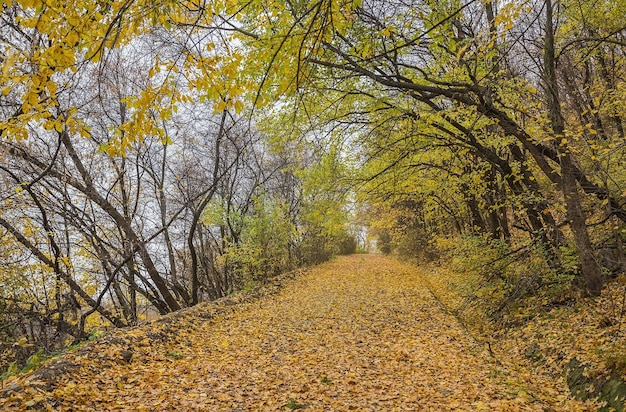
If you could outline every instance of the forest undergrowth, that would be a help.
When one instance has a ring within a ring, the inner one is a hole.
[[[510,365],[533,381],[566,380],[571,392],[581,399],[597,398],[600,411],[623,411],[626,392],[626,328],[625,322],[626,294],[626,280],[623,275],[607,283],[599,297],[584,297],[576,288],[557,294],[539,293],[508,303],[505,309],[495,317],[489,306],[493,305],[495,298],[488,299],[485,283],[440,262],[426,265],[422,273],[423,280],[436,297],[467,329],[470,334],[485,344],[497,359],[509,359]]]
[[[493,354],[484,341],[475,338],[429,288],[432,273],[425,277],[425,269],[379,255],[354,255],[340,258],[283,280],[280,289],[275,284],[264,291],[239,295],[214,304],[204,304],[165,316],[141,326],[115,331],[46,363],[38,371],[12,377],[4,382],[0,397],[0,410],[49,410],[60,411],[121,410],[284,411],[301,409],[315,411],[482,411],[595,411],[596,405],[573,400],[563,377],[549,376],[511,358]]]

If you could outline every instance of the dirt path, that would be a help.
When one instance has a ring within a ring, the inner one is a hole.
[[[341,258],[307,272],[273,296],[265,297],[213,318],[200,310],[124,332],[104,343],[66,355],[58,368],[66,373],[9,382],[16,391],[5,391],[0,408],[26,408],[61,410],[122,410],[272,411],[298,409],[317,411],[454,411],[559,410],[558,406],[538,399],[521,376],[509,375],[487,351],[464,331],[452,316],[448,315],[422,284],[417,269],[380,256],[356,256]]]

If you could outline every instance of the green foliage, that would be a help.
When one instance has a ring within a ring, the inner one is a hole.
[[[346,207],[350,193],[349,182],[347,178],[349,167],[341,157],[341,152],[337,146],[333,146],[326,151],[317,155],[317,159],[299,171],[298,175],[302,181],[302,199],[297,227],[298,233],[297,253],[299,262],[306,264],[316,264],[327,260],[334,255],[354,253],[356,246],[354,235],[349,231],[350,215]]]
[[[377,245],[379,250],[384,254],[390,254],[392,250],[391,245],[391,237],[389,231],[383,229],[378,231],[377,232]]]
[[[505,315],[511,320],[517,317],[523,317],[542,307],[550,307],[554,304],[558,304],[571,298],[572,286],[578,278],[575,272],[566,267],[550,267],[545,251],[541,246],[531,245],[514,249],[505,242],[491,239],[486,235],[481,237],[475,236],[463,236],[457,239],[458,244],[447,252],[451,259],[453,270],[465,275],[465,281],[457,285],[459,292],[481,310],[492,318],[502,320]]]
[[[303,409],[307,406],[298,403],[295,399],[291,398],[292,399],[289,399],[285,406],[292,410]]]
[[[171,351],[171,350],[166,352],[166,356],[172,359],[176,360],[180,360],[185,358],[185,355],[182,353],[178,351]]]
[[[464,235],[456,239],[457,245],[453,252],[452,265],[453,269],[463,273],[473,274],[478,273],[485,274],[491,272],[502,272],[511,262],[506,256],[508,248],[505,242],[492,239],[487,235],[478,236]]]
[[[4,380],[19,373],[26,373],[38,368],[44,361],[50,358],[50,356],[46,354],[43,349],[39,349],[39,350],[30,356],[22,366],[19,365],[18,361],[11,362],[9,366],[4,371],[0,376],[0,380]]]
[[[434,260],[439,256],[434,243],[435,238],[428,224],[425,202],[411,199],[390,203],[382,203],[376,208],[371,220],[372,225],[370,236],[377,238],[377,248],[384,254],[394,253],[404,258]]]
[[[22,368],[21,372],[25,373],[35,369],[39,367],[45,360],[50,357],[44,353],[43,349],[41,349],[27,359],[26,365]]]
[[[226,250],[222,258],[232,266],[242,280],[242,284],[263,280],[276,275],[291,268],[293,263],[291,257],[291,243],[294,232],[294,225],[290,220],[288,213],[287,206],[279,200],[272,199],[260,194],[253,200],[253,212],[242,217],[241,223],[242,231],[237,242],[230,245]]]
[[[5,380],[10,377],[16,375],[20,372],[20,368],[17,363],[17,361],[12,361],[6,369],[1,375],[0,373],[0,381]]]
[[[338,250],[337,254],[344,255],[352,254],[357,252],[357,243],[355,237],[346,232],[345,232],[337,236]]]
[[[101,336],[101,333],[91,333],[87,339],[79,343],[67,346],[60,350],[51,352],[47,352],[42,348],[37,349],[37,345],[27,343],[26,338],[22,338],[17,342],[12,345],[14,351],[5,351],[2,355],[15,360],[11,362],[5,367],[3,367],[3,371],[0,375],[0,380],[4,380],[20,373],[26,373],[36,369],[48,359],[58,357],[69,351],[72,351],[81,347],[87,343],[94,341]],[[26,358],[23,353],[28,353],[32,354]],[[19,353],[14,353],[17,348]]]
[[[622,344],[607,344],[598,348],[597,353],[603,360],[607,367],[611,370],[617,373],[622,375],[626,374],[626,349]]]
[[[207,205],[202,212],[201,221],[205,226],[218,225],[225,225],[228,217],[226,209],[221,200],[222,199],[214,198]]]
[[[576,274],[578,270],[578,261],[579,263],[578,253],[575,247],[569,246],[562,246],[558,249],[560,249],[561,256],[560,258],[561,268],[563,272],[568,273],[572,275]]]

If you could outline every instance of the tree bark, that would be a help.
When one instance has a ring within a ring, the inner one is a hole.
[[[592,246],[587,229],[585,216],[581,204],[573,158],[567,147],[567,143],[563,143],[556,146],[560,157],[561,175],[560,188],[564,197],[566,213],[574,238],[578,250],[580,263],[580,270],[585,283],[586,290],[592,295],[599,295],[602,287],[601,269],[594,256]],[[553,20],[553,5],[552,0],[545,0],[546,19],[544,51],[544,69],[546,96],[547,104],[555,140],[559,142],[564,135],[565,125],[561,110],[558,85],[556,74],[556,65]]]
[[[66,132],[61,132],[61,139],[79,173],[85,184],[83,193],[102,208],[116,223],[129,239],[130,242],[135,246],[144,265],[151,279],[171,311],[179,310],[181,307],[174,297],[171,293],[165,281],[158,271],[146,247],[146,245],[132,228],[132,224],[109,202],[98,192],[93,183],[91,177],[74,148],[69,136]]]

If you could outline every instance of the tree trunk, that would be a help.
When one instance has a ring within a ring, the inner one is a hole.
[[[174,311],[178,310],[182,308],[171,293],[166,282],[157,269],[151,256],[146,247],[145,243],[132,228],[132,223],[98,192],[87,169],[82,162],[73,145],[68,134],[63,131],[60,135],[63,143],[71,159],[81,176],[86,186],[81,188],[75,187],[102,208],[117,224],[137,250],[140,257],[150,278],[167,304],[169,310]]]
[[[556,146],[560,156],[561,176],[560,188],[563,194],[566,208],[566,213],[579,254],[580,268],[587,292],[593,295],[599,295],[602,287],[601,269],[593,254],[593,249],[589,236],[578,190],[575,168],[571,153],[568,149],[566,143]],[[551,124],[556,142],[560,141],[565,132],[565,125],[561,110],[556,72],[556,64],[554,44],[553,13],[553,7],[552,0],[546,0],[545,4],[546,14],[546,28],[544,50],[544,70],[546,95]]]

